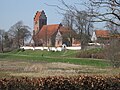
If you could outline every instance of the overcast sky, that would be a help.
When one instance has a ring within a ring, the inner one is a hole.
[[[58,0],[0,0],[0,29],[5,29],[6,31],[9,30],[10,26],[14,25],[17,22],[22,20],[26,26],[27,24],[32,30],[33,28],[33,19],[36,12],[37,11],[39,11],[44,10],[48,18],[48,24],[57,24],[61,23],[63,16],[57,13],[57,8],[49,6],[48,7],[45,3],[52,5],[57,5],[62,7],[63,8],[64,8]],[[85,1],[86,0],[64,0],[65,2],[69,4],[73,4]],[[85,8],[81,5],[77,6],[81,9]]]

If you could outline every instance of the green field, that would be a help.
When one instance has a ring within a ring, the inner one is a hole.
[[[90,58],[91,59],[85,58],[77,58],[75,57],[76,55],[79,51],[71,51],[71,50],[59,52],[46,51],[34,50],[36,51],[31,50],[19,51],[15,50],[17,51],[8,52],[10,53],[0,53],[0,59],[4,59],[15,60],[30,60],[34,61],[49,62],[59,62],[68,63],[82,65],[86,65],[99,67],[104,68],[104,67],[108,67],[110,66],[109,61],[105,60],[98,59],[94,59]]]
[[[46,51],[36,50],[24,50],[26,51],[18,50],[13,50],[15,51],[4,53],[0,53],[0,77],[22,76],[35,77],[39,77],[56,76],[61,76],[59,75],[65,76],[69,76],[85,74],[94,74],[111,75],[115,75],[120,74],[120,69],[118,68],[113,68],[109,61],[107,60],[100,59],[86,58],[76,58],[76,55],[81,51],[74,51],[70,50],[59,52]]]

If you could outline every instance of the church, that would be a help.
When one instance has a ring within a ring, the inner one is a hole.
[[[37,11],[34,17],[34,24],[33,37],[34,45],[37,46],[48,46],[46,47],[50,46],[59,47],[63,45],[64,43],[67,46],[80,46],[80,43],[78,39],[77,40],[77,35],[75,31],[72,30],[68,27],[63,26],[60,22],[60,24],[55,24],[47,25],[47,17],[43,9],[40,13],[40,11]]]

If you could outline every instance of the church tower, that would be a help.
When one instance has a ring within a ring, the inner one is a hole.
[[[34,26],[33,35],[35,35],[40,31],[43,26],[43,25],[47,25],[47,18],[43,9],[41,12],[37,11],[35,16],[34,19]]]

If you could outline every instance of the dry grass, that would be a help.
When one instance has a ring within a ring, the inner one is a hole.
[[[120,74],[120,70],[119,68],[115,69],[111,68],[100,68],[92,66],[81,65],[77,65],[68,63],[51,63],[41,62],[25,61],[17,61],[5,60],[1,60],[0,63],[0,77],[18,76],[22,76],[35,77],[39,77],[56,76],[71,76],[76,75],[87,74],[91,74],[89,75],[93,74],[112,75]]]

